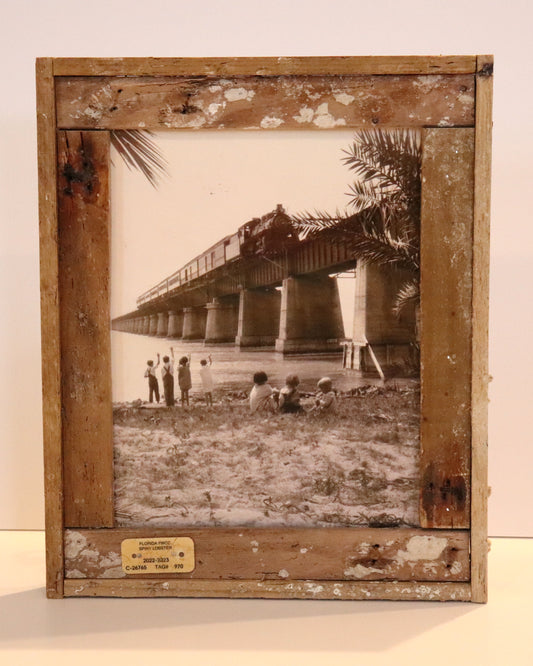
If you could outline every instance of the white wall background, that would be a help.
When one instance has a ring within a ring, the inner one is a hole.
[[[380,0],[338,0],[322,1],[190,0],[92,0],[86,4],[57,0],[0,0],[0,56],[1,68],[0,143],[0,529],[42,529],[43,523],[37,188],[34,59],[39,56],[207,56],[495,54],[495,68],[490,359],[492,376],[490,412],[490,482],[492,486],[489,533],[494,536],[533,536],[533,457],[530,416],[533,409],[531,264],[533,239],[531,207],[533,136],[531,128],[533,113],[531,38],[533,4],[528,0]]]

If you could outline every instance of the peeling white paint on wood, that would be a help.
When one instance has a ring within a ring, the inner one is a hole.
[[[318,599],[395,599],[444,600],[453,599],[466,601],[471,599],[470,585],[466,583],[430,583],[422,585],[416,583],[380,582],[372,582],[348,581],[340,584],[326,581],[240,581],[198,581],[170,580],[157,583],[140,579],[116,581],[89,580],[79,587],[72,581],[65,581],[65,596],[153,596],[164,590],[164,596],[181,596],[196,597],[200,596],[221,597],[299,598]]]
[[[58,122],[60,127],[81,126],[89,128],[101,127],[123,129],[138,126],[139,121],[145,122],[147,128],[169,127],[177,129],[202,127],[191,122],[191,118],[205,117],[207,127],[273,128],[271,123],[260,124],[266,111],[271,117],[283,120],[284,127],[309,126],[314,129],[328,129],[338,126],[358,126],[378,122],[382,126],[417,126],[421,123],[436,125],[445,118],[452,125],[473,124],[474,80],[472,76],[463,76],[458,80],[431,75],[418,77],[379,77],[366,77],[356,76],[331,79],[324,77],[253,77],[244,84],[242,78],[190,82],[170,77],[160,80],[148,77],[126,78],[118,82],[111,77],[90,81],[90,77],[58,79]]]
[[[461,535],[438,532],[434,534],[410,534],[403,530],[386,530],[386,534],[395,533],[397,538],[384,538],[382,530],[369,530],[359,544],[351,538],[342,546],[339,540],[334,567],[335,580],[413,580],[423,581],[437,577],[441,580],[463,580],[468,577],[468,541]],[[233,537],[227,534],[224,550],[229,561],[222,566],[219,552],[212,547],[211,539],[205,541],[203,534],[197,542],[202,562],[191,578],[210,578],[224,566],[228,576],[239,578],[282,578],[285,573],[294,580],[325,580],[332,574],[332,569],[325,570],[320,561],[310,555],[314,544],[302,539],[302,535],[295,534],[294,541],[283,543],[273,552],[268,547],[265,552],[257,534],[237,533]],[[119,554],[121,540],[129,536],[129,532],[110,538],[107,531],[68,530],[66,571],[69,578],[123,578]],[[434,559],[422,559],[434,556],[440,549],[442,554]],[[247,536],[246,543],[242,544],[241,538]],[[451,567],[458,560],[460,567]],[[232,555],[226,554],[234,548]]]
[[[98,550],[90,545],[88,539],[80,533],[75,531],[67,531],[65,534],[64,546],[65,558],[65,569],[67,578],[108,578],[113,579],[125,577],[125,575],[122,569],[122,563],[120,555],[116,551],[111,551],[104,555],[100,554]]]
[[[398,551],[397,558],[400,563],[406,563],[416,562],[422,560],[435,560],[439,558],[447,546],[447,539],[433,536],[414,536],[408,541],[405,551]]]
[[[299,114],[292,118],[299,123],[309,123],[312,121],[314,114],[314,110],[311,108],[306,106],[299,109]]]
[[[261,128],[266,129],[273,129],[278,127],[285,122],[283,119],[270,116],[265,116],[262,120],[260,124]]]
[[[413,81],[413,85],[424,90],[433,88],[439,84],[443,80],[443,76],[439,75],[422,75],[417,77]]]
[[[73,559],[77,557],[87,545],[87,540],[80,532],[68,531],[65,536],[64,550],[66,559]]]
[[[242,100],[251,101],[255,95],[255,91],[240,87],[238,88],[234,88],[224,91],[224,97],[230,102],[234,102]]]
[[[340,103],[346,106],[350,104],[355,100],[355,96],[345,93],[339,93],[334,95],[335,100]]]
[[[338,126],[345,126],[347,121],[343,118],[336,119],[329,111],[329,107],[328,103],[324,103],[319,105],[317,109],[314,117],[313,122],[316,126],[324,129],[331,128]]]
[[[367,567],[360,564],[344,569],[344,574],[347,578],[351,578],[360,579],[365,577],[374,573],[381,574],[383,573],[382,570],[375,568],[371,567]]]
[[[462,93],[458,95],[457,100],[462,104],[466,106],[470,106],[473,105],[475,100],[473,95],[468,93]]]
[[[456,575],[460,574],[463,568],[462,564],[458,561],[455,561],[450,567],[450,574],[455,575]]]
[[[216,115],[219,111],[220,109],[224,109],[226,105],[223,103],[211,103],[208,107],[208,113],[212,116]]]

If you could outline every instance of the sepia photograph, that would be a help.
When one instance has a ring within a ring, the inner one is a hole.
[[[335,130],[325,132],[191,131],[187,132],[123,130],[111,132],[111,330],[115,520],[120,527],[398,527],[419,525],[420,373],[419,368],[421,135],[417,129]]]

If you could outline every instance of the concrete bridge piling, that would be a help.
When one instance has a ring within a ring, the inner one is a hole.
[[[172,310],[168,312],[168,329],[167,336],[173,338],[181,338],[183,331],[183,313],[179,311]]]
[[[207,312],[205,307],[187,307],[183,309],[183,321],[182,340],[201,340],[205,339]]]
[[[264,289],[241,289],[239,299],[238,323],[235,344],[239,347],[249,347],[274,346],[279,333],[280,310],[281,300],[281,291],[274,288]]]
[[[157,328],[156,335],[159,337],[166,337],[168,334],[168,319],[169,319],[167,311],[162,311],[157,314],[158,319],[157,322]]]
[[[345,334],[343,325],[337,278],[322,273],[286,277],[280,287],[239,288],[238,293],[213,298],[203,305],[167,308],[163,303],[159,311],[143,315],[133,314],[113,321],[113,328],[131,333],[188,340],[202,340],[207,344],[233,343],[238,347],[270,347],[283,354],[340,351]],[[345,351],[345,367],[366,370],[374,367],[368,344],[383,367],[405,362],[412,354],[412,342],[415,338],[415,308],[408,309],[398,317],[393,312],[394,299],[402,283],[411,276],[404,271],[383,267],[359,264],[356,271],[353,333],[351,343]]]
[[[317,275],[317,276],[287,277],[283,282],[279,331],[275,346],[276,351],[287,353],[333,351],[340,351],[340,340],[345,336],[337,281],[335,277]]]
[[[204,340],[206,344],[213,344],[231,342],[235,342],[237,332],[238,324],[239,301],[235,296],[230,298],[222,299],[216,298],[206,305],[207,313],[206,321],[205,338]]]
[[[113,321],[113,328],[133,333],[161,337],[180,338],[184,340],[202,340],[207,344],[233,343],[238,347],[272,347],[283,353],[335,351],[340,349],[339,342],[344,336],[337,280],[333,277],[317,275],[310,277],[291,277],[284,280],[281,289],[273,287],[248,289],[241,288],[239,293],[224,297],[216,297],[204,305],[162,310],[149,315],[135,316]]]
[[[253,288],[240,287],[237,293],[212,298],[204,305],[198,297],[194,306],[180,307],[162,303],[159,311],[141,315],[135,313],[113,321],[113,328],[132,333],[189,340],[202,340],[207,344],[233,343],[239,348],[270,347],[283,354],[341,351],[341,342],[345,337],[337,279],[324,272],[286,277],[282,282],[281,288],[273,286]],[[400,286],[409,275],[401,270],[359,264],[356,271],[353,336],[349,349],[345,350],[346,367],[363,370],[375,367],[367,344],[369,344],[382,367],[404,362],[412,353],[412,342],[415,337],[415,316],[414,307],[397,317],[393,311],[394,299]]]
[[[365,370],[374,367],[368,346],[369,343],[379,363],[385,367],[404,362],[412,355],[412,342],[415,338],[415,326],[416,316],[414,306],[408,307],[399,317],[394,313],[393,308],[395,297],[402,283],[413,276],[407,271],[385,267],[359,264],[356,272],[353,347],[350,351],[349,367]]]

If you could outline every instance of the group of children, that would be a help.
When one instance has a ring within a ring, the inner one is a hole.
[[[174,389],[174,348],[170,347],[171,357],[164,355],[161,374],[164,392],[165,404],[170,407],[175,404]],[[189,405],[189,392],[192,386],[190,365],[191,355],[180,357],[178,364],[178,383],[181,393],[181,406]],[[160,363],[160,355],[158,352],[156,365],[152,360],[148,360],[144,376],[148,379],[149,395],[149,402],[160,402],[159,383],[155,372]],[[213,379],[210,367],[212,361],[209,355],[207,359],[200,360],[200,374],[207,406],[213,404]]]
[[[287,375],[284,386],[281,390],[273,389],[268,382],[268,378],[265,372],[261,371],[254,374],[254,385],[250,393],[250,409],[252,413],[261,412],[299,413],[310,412],[320,413],[325,412],[334,412],[336,407],[336,396],[333,390],[332,380],[328,377],[321,378],[317,384],[318,391],[315,396],[314,405],[306,411],[300,403],[300,395],[298,388],[300,382],[298,376],[294,374]]]
[[[281,390],[275,389],[269,384],[267,375],[263,370],[254,374],[253,379],[254,383],[249,398],[251,413],[262,412],[297,413],[312,412],[334,412],[336,405],[336,397],[333,390],[332,381],[329,377],[323,377],[317,383],[318,391],[315,397],[315,403],[309,410],[305,410],[300,403],[300,395],[298,388],[300,382],[298,376],[290,373],[286,378],[285,385]],[[174,389],[174,348],[170,347],[171,357],[163,355],[161,372],[165,403],[169,408],[175,404]],[[179,359],[177,372],[182,406],[189,405],[189,392],[192,386],[190,364],[191,358],[190,354]],[[207,406],[213,406],[213,393],[214,383],[211,370],[212,360],[210,354],[207,359],[201,359],[199,372],[205,399]],[[149,397],[149,403],[160,402],[159,384],[156,373],[161,360],[158,352],[156,365],[152,360],[148,360],[144,376],[148,379]]]

